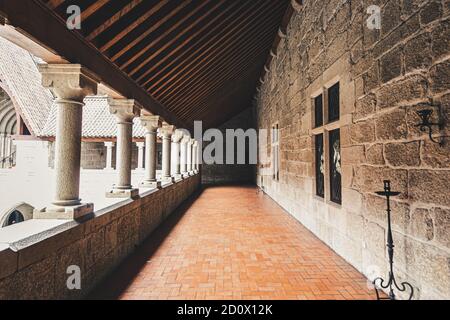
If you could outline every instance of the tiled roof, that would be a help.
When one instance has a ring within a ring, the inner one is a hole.
[[[51,137],[55,136],[56,130],[56,107],[53,103],[53,97],[50,91],[44,88],[41,83],[41,76],[37,68],[38,59],[33,57],[30,53],[5,39],[0,36],[0,79],[4,82],[16,104],[26,123],[33,134],[40,137]],[[83,109],[83,138],[116,138],[117,128],[115,117],[110,114],[106,96],[97,96],[93,97],[87,97]],[[139,119],[135,118],[133,129],[133,136],[136,138],[142,138],[145,134],[145,130],[140,124]]]
[[[84,100],[85,104],[83,108],[83,119],[82,134],[84,138],[107,138],[116,137],[117,131],[116,119],[109,111],[107,96],[91,96],[93,97],[88,97]],[[47,122],[41,134],[42,137],[51,137],[55,136],[56,130],[56,105],[53,105]],[[145,129],[140,124],[140,119],[134,118],[133,135],[136,138],[143,138],[145,135]]]
[[[35,61],[30,53],[0,36],[0,78],[10,93],[15,104],[32,133],[38,136],[46,123],[51,106],[53,97],[49,90],[45,89],[41,84],[41,76],[37,68]]]

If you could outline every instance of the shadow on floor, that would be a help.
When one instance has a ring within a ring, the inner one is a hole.
[[[125,258],[125,259],[112,273],[108,274],[105,279],[85,298],[91,300],[114,300],[118,299],[142,268],[150,259],[173,229],[195,201],[198,199],[206,188],[201,188],[184,202],[140,245],[136,248],[134,252]],[[114,281],[109,280],[114,277]]]

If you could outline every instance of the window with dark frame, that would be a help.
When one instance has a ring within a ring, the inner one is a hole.
[[[340,86],[338,81],[337,83],[325,90],[326,95],[322,93],[312,99],[314,119],[313,118],[315,151],[315,192],[318,197],[323,198],[337,204],[342,204],[342,186],[341,169],[340,130],[337,125],[332,123],[339,120],[340,116]],[[327,161],[325,161],[325,150],[327,153]]]
[[[316,128],[322,126],[323,124],[323,96],[322,94],[315,98],[314,99],[314,109],[315,120],[314,118],[315,126]]]
[[[342,203],[341,188],[341,163],[340,140],[340,128],[329,132],[329,151],[330,159],[329,157],[330,185],[330,201],[340,204]]]
[[[316,195],[323,198],[325,197],[325,182],[324,178],[325,168],[324,156],[323,139],[323,134],[315,135],[315,163],[316,185]]]
[[[279,181],[279,125],[277,124],[272,127],[272,153],[273,173],[273,178],[275,181]]]
[[[328,89],[328,121],[329,123],[334,121],[339,120],[340,108],[340,87],[339,82],[334,85]]]

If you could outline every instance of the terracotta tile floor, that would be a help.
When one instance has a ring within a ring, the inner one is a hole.
[[[254,187],[214,187],[204,190],[197,198],[186,204],[168,220],[93,293],[91,298],[100,299],[302,299],[375,299],[375,293],[367,288],[365,277],[358,272],[312,234],[268,197],[258,193]]]

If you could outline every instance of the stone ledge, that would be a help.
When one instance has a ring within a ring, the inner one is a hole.
[[[91,214],[94,210],[94,205],[91,203],[87,203],[85,204],[81,204],[77,206],[73,206],[62,208],[59,210],[56,208],[46,208],[39,210],[35,210],[33,214],[33,219],[48,219],[71,220],[77,220],[87,215]]]
[[[106,191],[105,197],[108,198],[129,198],[134,199],[139,197],[139,189],[113,189],[107,192]]]
[[[109,272],[158,226],[169,214],[193,193],[200,186],[200,174],[173,184],[168,185],[160,190],[156,189],[143,192],[140,198],[124,200],[84,217],[80,221],[48,220],[31,220],[0,230],[0,299],[18,298],[19,299],[36,298],[35,292],[48,292],[48,298],[54,299],[79,298],[85,295]],[[82,291],[74,293],[65,288],[65,273],[66,265],[79,265],[83,275]],[[45,271],[46,276],[42,278],[39,273],[34,274],[31,270],[42,270],[42,264],[50,263],[52,270]]]

